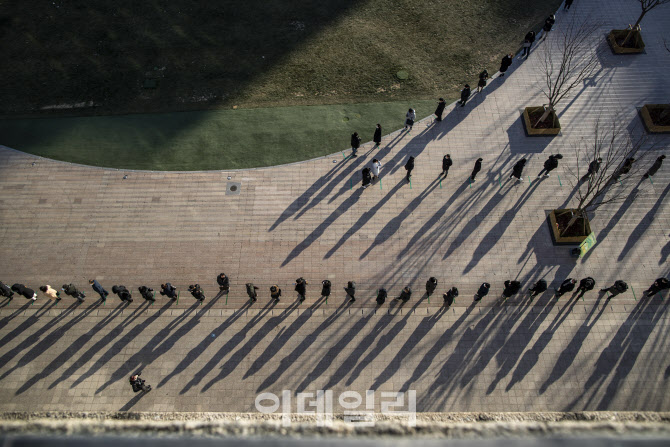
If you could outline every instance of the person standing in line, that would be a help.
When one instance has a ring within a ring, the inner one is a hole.
[[[426,292],[429,297],[433,294],[437,287],[438,283],[437,279],[434,277],[430,277],[426,283]]]
[[[580,280],[579,286],[577,290],[579,292],[578,298],[582,297],[586,292],[592,290],[595,286],[595,280],[591,277],[587,277]]]
[[[362,186],[363,188],[367,188],[371,182],[372,178],[371,176],[371,172],[370,168],[366,167],[362,170]]]
[[[469,85],[465,84],[463,89],[461,91],[461,99],[459,102],[461,105],[461,107],[464,107],[471,94],[471,90]]]
[[[375,130],[373,138],[373,141],[377,147],[380,146],[381,141],[382,137],[382,128],[380,124],[377,124]]]
[[[529,56],[531,47],[535,40],[536,33],[535,32],[531,30],[526,35],[524,39],[523,50],[523,54],[521,55],[527,57]]]
[[[470,177],[471,181],[474,182],[476,178],[477,173],[481,170],[483,158],[478,158],[475,163],[473,170]]]
[[[143,285],[143,286],[138,287],[138,291],[139,291],[141,296],[147,301],[154,302],[155,300],[154,295],[154,291],[153,289]]]
[[[351,142],[352,152],[351,157],[357,157],[357,151],[360,146],[361,140],[361,138],[356,131],[351,136]]]
[[[598,157],[599,158],[595,159],[589,163],[588,169],[586,174],[582,177],[582,181],[584,181],[598,172],[600,168],[600,166],[602,162],[602,158]]]
[[[377,294],[376,301],[378,306],[380,306],[384,304],[386,299],[388,295],[386,289],[384,288],[379,288]]]
[[[106,301],[106,299],[109,294],[100,284],[97,280],[93,279],[89,279],[89,284],[92,285],[93,290],[100,295],[102,301]]]
[[[607,288],[600,289],[601,292],[605,292],[609,294],[607,300],[619,294],[623,293],[627,291],[628,287],[627,283],[621,280],[617,280],[611,287]]]
[[[324,297],[328,298],[329,297],[331,293],[331,289],[332,285],[331,281],[326,279],[322,281],[322,287],[321,296]]]
[[[443,158],[442,163],[442,175],[446,178],[448,174],[448,172],[453,163],[451,159],[450,154],[446,154]]]
[[[446,102],[443,98],[439,98],[439,99],[436,110],[435,109],[436,121],[439,121],[438,122],[442,121],[442,116],[444,112],[446,106]]]
[[[486,282],[483,282],[475,295],[475,301],[479,301],[485,296],[489,293],[490,288],[490,284]]]
[[[666,289],[670,289],[670,281],[663,277],[655,280],[653,284],[650,286],[651,287],[642,293],[649,297],[650,297],[661,291]]]
[[[14,293],[11,289],[10,287],[9,287],[1,281],[0,282],[0,296],[8,297],[10,301],[13,297]]]
[[[551,171],[558,167],[558,160],[563,158],[561,154],[554,155],[550,155],[548,159],[544,163],[544,167],[537,176],[538,177],[542,176],[543,173],[545,177],[549,177]]]
[[[410,287],[406,285],[401,292],[400,296],[395,299],[403,300],[403,303],[408,301],[411,297],[412,291]]]
[[[501,61],[501,65],[499,69],[500,73],[500,77],[503,77],[508,68],[510,67],[513,61],[513,56],[510,52],[510,54],[505,55]]]
[[[125,301],[129,303],[133,302],[132,295],[131,293],[125,286],[121,285],[114,285],[112,288],[112,292],[116,294],[123,301]]]
[[[20,295],[24,296],[27,299],[34,301],[36,301],[37,296],[33,289],[31,289],[22,284],[16,284],[12,285],[11,290],[15,292]]]
[[[413,125],[416,118],[416,114],[414,109],[410,108],[406,114],[405,121],[405,129],[409,131],[408,132],[412,130]]]
[[[444,304],[448,307],[450,307],[453,303],[458,295],[458,289],[455,287],[453,287],[450,289],[445,293],[443,295]]]
[[[573,2],[573,0],[565,0],[564,6],[564,10],[569,10]]]
[[[378,159],[373,159],[372,164],[372,176],[374,180],[378,180],[382,166]]]
[[[489,77],[488,71],[485,68],[479,75],[478,88],[477,90],[479,94],[487,84],[487,81]]]
[[[618,179],[621,175],[625,175],[629,173],[631,169],[633,164],[636,160],[636,159],[632,157],[628,157],[624,162],[622,166],[621,166],[616,174],[616,178]]]
[[[72,297],[77,299],[80,303],[84,301],[85,295],[83,292],[78,291],[78,290],[71,282],[70,284],[64,285],[62,287],[62,291],[64,291],[66,295],[72,296]]]
[[[354,302],[355,300],[355,295],[356,285],[354,281],[349,281],[346,288],[345,289],[346,293],[350,298],[350,302]]]
[[[512,173],[509,178],[515,177],[517,180],[517,182],[520,181],[523,174],[523,170],[526,162],[527,160],[523,158],[517,162],[513,167]]]
[[[145,392],[150,392],[152,389],[150,385],[146,385],[144,380],[139,377],[141,373],[139,372],[129,377],[129,381],[134,392],[136,393],[140,391]]]
[[[534,298],[534,297],[547,290],[547,284],[545,280],[544,279],[540,279],[528,290],[531,292],[530,297],[530,301],[532,302]]]
[[[406,169],[407,173],[405,179],[409,182],[411,178],[411,174],[413,169],[414,169],[414,157],[410,156],[405,166],[403,167]]]
[[[201,302],[205,300],[205,296],[204,292],[199,284],[194,284],[196,285],[189,285],[188,290],[192,295],[195,299]]]
[[[521,285],[519,281],[513,280],[512,281],[508,280],[504,282],[504,289],[501,297],[505,300],[506,300],[520,291]]]
[[[555,23],[555,15],[553,14],[546,19],[544,24],[543,27],[543,31],[542,40],[546,39],[546,38],[550,31],[552,31],[553,27]]]
[[[256,290],[260,289],[252,283],[246,283],[246,291],[252,303],[257,301],[257,294]]]
[[[160,294],[166,296],[167,296],[173,300],[178,298],[178,296],[177,289],[168,282],[169,283],[161,284],[161,289]]]
[[[54,301],[57,302],[61,300],[60,296],[60,292],[59,292],[54,289],[49,285],[44,285],[46,286],[41,286],[39,289],[47,296],[50,301]]]
[[[306,288],[307,282],[304,278],[300,277],[301,278],[296,279],[295,286],[295,291],[298,293],[299,297],[299,301],[302,302],[306,299]]]
[[[280,302],[281,290],[278,285],[274,285],[270,287],[271,298],[274,299],[275,302]]]
[[[222,272],[217,277],[217,282],[220,288],[220,292],[224,292],[228,293],[229,291],[229,278]]]
[[[649,169],[644,175],[643,178],[647,178],[652,177],[659,170],[662,165],[664,158],[665,160],[665,155],[660,155],[655,161]]]
[[[571,291],[575,289],[576,280],[571,278],[566,278],[568,279],[564,280],[558,289],[555,289],[555,298],[558,299],[564,294]]]

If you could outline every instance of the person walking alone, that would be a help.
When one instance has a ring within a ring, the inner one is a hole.
[[[373,159],[372,164],[372,176],[374,180],[378,180],[382,166],[378,159]]]
[[[442,121],[442,116],[446,106],[446,102],[443,98],[439,98],[436,110],[435,109],[436,121],[439,121],[438,122]]]
[[[414,109],[410,108],[406,114],[405,121],[405,128],[409,133],[412,129],[413,125],[416,118],[416,114]]]
[[[538,177],[542,176],[543,173],[545,177],[549,177],[551,171],[558,167],[558,160],[563,158],[561,154],[554,155],[550,155],[548,159],[544,163],[544,167],[537,176]]]
[[[660,155],[655,161],[649,169],[644,175],[643,178],[647,178],[652,177],[659,170],[662,165],[664,158],[665,160],[665,155]]]
[[[382,137],[382,128],[380,124],[377,124],[375,130],[373,138],[373,141],[377,147],[380,146],[381,141]]]
[[[526,162],[527,160],[523,158],[520,160],[513,166],[512,173],[509,178],[515,177],[517,181],[521,181],[521,178],[523,174],[523,170]]]
[[[501,65],[499,69],[500,73],[500,77],[503,77],[508,68],[510,67],[513,61],[513,56],[510,52],[510,54],[505,55],[501,61]]]
[[[361,140],[361,138],[356,131],[351,136],[351,142],[352,152],[351,157],[357,157],[357,151],[360,146]]]
[[[93,279],[89,280],[89,285],[92,285],[93,290],[100,295],[102,301],[106,301],[106,299],[109,294],[100,284],[97,280]]]
[[[413,169],[414,169],[414,157],[410,156],[405,166],[403,167],[406,169],[407,173],[405,179],[405,180],[409,182],[411,178],[411,174]]]
[[[442,171],[441,175],[442,175],[446,178],[448,174],[448,172],[453,163],[451,159],[450,154],[446,154],[443,158],[442,163]]]
[[[489,73],[485,68],[479,75],[478,87],[477,88],[478,93],[480,93],[487,84],[487,81],[489,77]]]
[[[461,99],[459,102],[461,105],[461,107],[464,107],[471,94],[471,90],[469,85],[465,84],[463,89],[461,91]]]
[[[477,174],[481,170],[483,158],[478,158],[475,163],[473,170],[470,177],[471,181],[474,182]]]
[[[523,54],[521,55],[527,57],[529,56],[531,47],[535,40],[536,34],[535,32],[531,30],[526,35],[524,39],[523,50]]]

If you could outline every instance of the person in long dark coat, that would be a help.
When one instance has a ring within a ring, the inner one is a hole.
[[[550,155],[548,159],[544,163],[543,170],[541,170],[537,177],[539,177],[544,173],[545,177],[549,176],[551,171],[558,167],[558,160],[563,158],[561,154],[554,155]]]
[[[367,188],[371,182],[372,177],[371,175],[371,171],[369,167],[365,167],[362,171],[362,186],[363,188]]]
[[[155,301],[153,294],[153,289],[150,288],[146,286],[141,286],[137,288],[143,298],[148,301]]]
[[[645,173],[643,177],[646,178],[652,177],[660,168],[662,165],[664,158],[665,160],[665,155],[660,155],[655,161],[646,173]]]
[[[1,281],[0,282],[0,296],[3,296],[8,298],[11,300],[14,294],[10,287],[5,284]]]
[[[331,289],[332,285],[330,280],[323,280],[322,283],[322,289],[321,296],[324,297],[328,297],[331,293]]]
[[[122,285],[114,285],[112,288],[112,292],[118,296],[122,301],[125,301],[129,303],[133,301],[131,292],[124,286]]]
[[[475,295],[475,301],[479,301],[485,296],[489,293],[490,288],[490,284],[486,282],[483,282]]]
[[[521,54],[527,58],[530,53],[530,49],[535,40],[536,33],[535,32],[531,30],[526,35],[524,39],[523,50],[523,54]]]
[[[300,302],[303,302],[306,298],[306,288],[307,282],[304,278],[300,277],[301,278],[296,279],[295,286],[295,291],[299,294],[299,298]]]
[[[204,292],[199,284],[194,284],[196,285],[190,285],[188,289],[192,296],[199,301],[204,301],[205,297],[205,296]]]
[[[546,38],[549,33],[553,28],[553,26],[555,23],[555,15],[551,14],[546,20],[543,26],[543,31],[542,40],[546,39]]]
[[[24,296],[27,299],[35,301],[37,297],[37,296],[33,289],[31,289],[22,284],[16,284],[12,285],[11,290],[15,292],[20,295]]]
[[[582,279],[581,278],[579,285],[578,289],[577,289],[580,293],[577,297],[582,297],[586,292],[592,290],[595,286],[595,280],[591,277],[587,277]]]
[[[601,292],[605,292],[609,294],[607,300],[619,294],[623,293],[627,291],[628,287],[627,283],[621,280],[617,280],[611,287],[607,288],[600,289]]]
[[[654,295],[659,292],[666,289],[670,289],[670,281],[663,277],[656,279],[649,289],[648,289],[642,293],[649,297]]]
[[[526,160],[527,159],[523,158],[517,162],[513,167],[512,173],[509,178],[516,177],[517,181],[521,181],[521,179],[526,161]]]
[[[450,289],[445,293],[443,295],[444,304],[448,307],[450,307],[453,303],[455,299],[458,295],[458,289],[455,287],[453,287]]]
[[[177,299],[178,297],[177,289],[168,282],[169,283],[161,284],[161,289],[160,294],[163,295],[167,296],[172,299]]]
[[[489,76],[488,72],[485,68],[479,75],[478,87],[477,91],[480,92],[482,91],[484,87],[486,87]]]
[[[568,279],[564,280],[558,289],[555,289],[555,298],[557,299],[564,294],[571,291],[575,289],[576,280],[572,278],[566,278]]]
[[[442,163],[442,173],[445,177],[446,178],[448,174],[448,172],[453,163],[450,157],[450,154],[446,154],[443,158]]]
[[[383,305],[388,295],[386,289],[384,288],[379,288],[377,294],[376,301],[379,306]]]
[[[511,65],[513,61],[513,55],[510,53],[503,57],[499,71],[500,71],[500,76],[502,77]]]
[[[403,302],[407,302],[411,297],[412,291],[410,287],[408,286],[407,286],[402,289],[400,296],[396,299],[399,299],[403,301]]]
[[[545,280],[544,279],[540,279],[529,290],[531,293],[530,297],[531,303],[535,296],[536,296],[541,293],[542,293],[548,289],[547,284]]]
[[[380,124],[377,124],[375,130],[373,138],[373,142],[378,146],[380,145],[382,137],[382,128]]]
[[[565,10],[569,10],[573,2],[573,0],[565,0],[564,9]]]
[[[405,179],[409,182],[411,177],[411,173],[414,168],[414,157],[410,156],[405,166],[403,167],[406,169],[407,173]]]
[[[428,296],[432,295],[436,289],[438,284],[438,280],[434,277],[430,277],[427,282],[426,285],[426,292]]]
[[[346,293],[350,298],[350,302],[354,302],[355,301],[355,297],[356,285],[354,281],[349,281],[346,288],[345,289]]]
[[[621,166],[616,174],[616,178],[618,179],[621,175],[625,175],[629,173],[636,159],[632,157],[628,157],[624,162],[622,166]]]
[[[357,157],[357,151],[360,146],[361,140],[361,138],[356,131],[351,136],[351,142],[352,152],[351,157]]]
[[[602,163],[602,158],[599,157],[590,162],[588,168],[587,173],[583,176],[581,180],[584,181],[588,179],[591,176],[595,174],[599,171],[601,163]]]
[[[481,170],[482,164],[483,159],[479,157],[475,163],[473,170],[470,177],[471,181],[473,181],[474,183],[477,173]]]
[[[439,98],[438,104],[436,109],[435,112],[436,117],[436,121],[442,121],[442,115],[444,111],[446,106],[446,102],[443,98]]]
[[[217,277],[217,282],[220,288],[220,292],[224,292],[228,293],[230,287],[229,282],[229,278],[222,272]]]
[[[515,280],[509,281],[511,280],[508,280],[504,282],[504,289],[502,293],[502,298],[503,296],[505,300],[509,298],[520,290],[521,286],[520,282]]]
[[[471,94],[471,90],[469,85],[465,83],[464,87],[461,92],[461,100],[458,102],[460,103],[462,107],[464,107]]]

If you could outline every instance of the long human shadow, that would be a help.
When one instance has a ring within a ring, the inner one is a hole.
[[[57,345],[59,340],[71,329],[78,323],[84,319],[92,312],[98,308],[102,301],[98,301],[84,310],[62,326],[56,329],[46,338],[41,341],[28,351],[19,361],[17,365],[14,369],[18,368],[35,360],[38,356]],[[21,394],[29,389],[40,380],[47,377],[68,359],[71,353],[68,348],[46,367],[25,382],[15,393],[17,395]],[[7,375],[14,371],[8,370],[0,379],[1,380]],[[80,303],[71,305],[76,308]]]
[[[196,358],[202,354],[214,341],[238,320],[240,319],[251,306],[253,304],[249,299],[241,308],[237,310],[231,315],[218,327],[211,332],[213,336],[205,337],[198,345],[191,349],[175,368],[158,383],[157,388],[161,387],[168,383],[171,379],[188,368]],[[193,386],[197,385],[203,376],[205,375],[197,372],[185,386],[180,394],[183,394]],[[215,355],[210,360],[211,366],[208,370],[216,364],[221,358]],[[225,352],[220,350],[219,354],[225,354]],[[207,366],[200,370],[203,371]]]
[[[406,159],[410,156],[414,156],[416,159],[424,151],[428,143],[433,139],[431,136],[435,123],[432,123],[422,130],[416,135],[411,137],[411,138],[391,159],[384,164],[383,171],[387,177],[392,175],[406,163]]]
[[[439,178],[436,178],[415,198],[399,214],[388,222],[377,235],[372,243],[361,255],[359,259],[362,260],[376,247],[387,241],[392,235],[396,233],[402,223],[439,184]]]
[[[19,316],[31,306],[31,303],[25,303],[24,305],[14,311],[12,314],[5,317],[0,321],[0,331],[12,320]],[[30,325],[23,327],[22,331],[26,329],[31,325],[35,323],[36,320],[31,320],[30,318],[21,323],[22,327],[30,320]],[[8,303],[12,300],[6,300]],[[15,334],[18,335],[19,333]]]
[[[270,374],[266,378],[258,387],[257,390],[259,392],[271,386],[295,363],[307,352],[309,348],[323,331],[327,329],[331,324],[351,306],[351,302],[347,300],[341,304],[335,311],[321,322],[318,327],[304,337],[298,346],[297,346],[280,361],[276,369]],[[286,332],[280,336],[285,340],[279,344],[284,344],[289,340],[285,334]]]
[[[570,366],[572,365],[584,342],[595,325],[602,315],[608,304],[600,306],[601,294],[592,307],[588,315],[584,320],[579,328],[571,340],[558,357],[552,370],[547,378],[542,384],[539,389],[539,394],[544,394],[551,385],[560,380]],[[600,308],[599,312],[594,316],[598,308]]]
[[[138,392],[133,398],[121,407],[118,411],[128,411],[142,399],[147,393],[143,392]]]
[[[432,136],[434,140],[439,140],[448,134],[461,124],[474,109],[475,105],[471,104],[472,100],[463,107],[456,105],[450,110],[446,116],[444,116],[441,122],[435,122],[434,129]],[[481,104],[481,100],[477,100],[476,105]],[[475,97],[480,96],[479,94],[475,94]]]
[[[316,301],[306,311],[301,313],[286,329],[282,329],[266,348],[258,357],[244,374],[243,379],[246,379],[261,370],[265,364],[273,358],[275,354],[279,353],[287,342],[294,337],[297,332],[312,316],[312,312],[318,308],[325,301],[325,297],[321,297]],[[281,316],[281,320],[276,320],[278,324],[289,315]]]
[[[374,216],[402,187],[406,185],[406,181],[402,178],[381,200],[370,209],[362,214],[349,230],[345,232],[337,243],[325,254],[324,259],[328,259],[351,237],[373,218]]]
[[[474,300],[465,310],[452,326],[447,329],[440,337],[434,345],[426,352],[424,356],[419,362],[411,375],[400,388],[399,392],[404,392],[408,390],[412,384],[420,380],[423,375],[431,366],[435,358],[439,353],[452,339],[455,333],[470,315],[476,306]],[[440,309],[445,311],[429,317],[423,318],[429,331],[432,328],[446,311],[446,306],[442,306]]]
[[[537,188],[541,182],[537,181],[524,191],[513,206],[504,213],[502,217],[498,219],[487,235],[483,237],[474,252],[473,257],[466,267],[464,268],[463,273],[466,274],[474,268],[498,242],[503,236],[513,221],[515,216]],[[488,203],[484,207],[480,213],[487,214],[496,207],[501,197],[495,201],[494,205],[490,209]],[[474,225],[475,221],[471,220],[468,225]],[[475,229],[472,228],[470,234]]]
[[[144,303],[137,307],[125,320],[111,330],[103,337],[95,343],[87,350],[48,387],[52,389],[60,383],[70,378],[79,368],[87,363],[107,345],[113,341],[118,335],[141,315]],[[127,303],[119,303],[115,309],[101,320],[98,324],[87,333],[82,336],[72,344],[78,347],[72,354],[79,350],[79,347],[84,345],[97,333],[110,323],[127,307]],[[76,386],[90,376],[90,373],[85,373],[77,378],[72,387]],[[169,307],[173,303],[170,301],[160,310],[162,311]],[[58,362],[53,366],[58,367]]]
[[[285,266],[297,257],[315,241],[322,236],[326,229],[359,200],[364,190],[362,188],[358,188],[343,202],[301,242],[297,244],[282,263],[281,267]]]
[[[670,240],[666,245],[661,248],[661,258],[659,261],[658,265],[664,265],[667,261],[667,259],[670,254]]]
[[[653,206],[640,221],[630,234],[626,243],[618,257],[618,261],[622,261],[627,254],[650,226],[656,214],[664,202],[665,197],[670,191],[670,182],[662,192]]]
[[[635,306],[608,345],[601,353],[595,363],[594,370],[584,384],[584,389],[566,408],[573,408],[580,400],[584,399],[583,408],[593,408],[598,411],[610,408],[610,404],[621,388],[653,330],[666,313],[670,300],[666,300],[662,306],[649,306],[655,300],[642,296]],[[600,390],[605,387],[606,380],[610,377],[613,370],[614,374],[597,404],[592,404],[599,398]]]
[[[95,391],[97,395],[113,383],[121,379],[135,369],[144,369],[143,367],[150,364],[172,348],[177,341],[196,327],[200,320],[200,316],[204,314],[219,300],[215,297],[199,310],[200,303],[196,302],[181,315],[165,326],[138,351],[129,358],[111,374],[108,380]],[[122,351],[122,347],[137,336],[131,332],[118,341],[114,348],[107,351],[112,357]],[[139,332],[158,318],[158,312],[140,325],[142,328]],[[195,313],[190,320],[186,321],[190,313]],[[171,334],[169,333],[174,329],[176,330]],[[217,297],[222,296],[218,293]]]
[[[274,326],[270,325],[266,324],[257,330],[247,342],[242,347],[232,354],[230,358],[220,367],[220,371],[217,376],[213,378],[203,386],[201,392],[205,392],[211,388],[214,384],[226,378],[244,359],[248,354],[271,330]],[[222,347],[214,357],[219,360],[228,352],[230,352],[246,338],[246,334],[270,312],[276,303],[273,299],[255,316]],[[194,380],[197,378],[204,377],[210,370],[203,368],[194,376]],[[290,309],[296,309],[295,301]],[[187,390],[186,386],[180,393],[181,395]],[[275,319],[272,323],[280,324]],[[283,319],[289,311],[287,308]]]

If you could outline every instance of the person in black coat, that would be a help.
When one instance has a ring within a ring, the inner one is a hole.
[[[579,286],[577,290],[580,292],[578,296],[578,297],[582,297],[586,292],[592,290],[595,286],[595,280],[591,277],[587,277],[580,280]]]
[[[357,157],[357,151],[360,146],[361,140],[361,138],[356,131],[351,136],[351,142],[352,152],[351,157]]]
[[[473,181],[474,183],[477,173],[481,170],[483,158],[478,158],[475,163],[473,170],[470,177],[471,181]]]
[[[458,295],[458,289],[455,287],[453,287],[450,289],[445,293],[443,295],[444,304],[448,307],[450,307],[453,303]]]
[[[589,164],[587,172],[582,178],[581,180],[584,181],[588,179],[591,176],[595,174],[599,171],[601,163],[602,163],[602,158],[599,157],[591,162]]]
[[[612,287],[600,289],[601,292],[605,292],[609,294],[607,300],[619,294],[623,293],[627,291],[628,287],[627,283],[621,280],[617,280]]]
[[[504,289],[502,293],[502,296],[505,300],[509,298],[519,292],[521,285],[519,281],[513,280],[512,281],[508,280],[504,282]]]
[[[35,301],[37,297],[37,296],[33,289],[31,289],[22,284],[16,284],[12,285],[11,290],[15,292],[20,295],[24,296],[27,299]],[[79,301],[83,301],[83,298],[82,300]]]
[[[177,299],[178,297],[177,289],[168,282],[169,283],[161,284],[161,289],[160,294],[166,296],[167,296],[172,299]]]
[[[399,299],[403,301],[403,302],[407,302],[411,297],[412,291],[410,287],[408,286],[407,286],[403,288],[399,297],[395,299]]]
[[[324,297],[328,297],[331,293],[331,289],[332,285],[331,281],[326,279],[322,281],[322,287],[321,296]]]
[[[513,55],[511,54],[506,54],[501,61],[501,65],[499,70],[500,72],[500,76],[502,77],[511,65],[513,61]]]
[[[524,39],[523,50],[523,54],[521,54],[527,58],[530,53],[530,51],[531,47],[535,40],[536,33],[535,32],[531,30],[526,35]]]
[[[450,157],[450,154],[446,154],[443,158],[442,163],[442,175],[446,178],[448,174],[448,172],[453,163]]]
[[[662,277],[654,281],[650,288],[643,292],[643,294],[649,297],[654,295],[659,292],[666,289],[670,289],[670,281],[667,279]]]
[[[362,171],[362,186],[363,188],[367,188],[370,184],[372,179],[370,167],[365,167]]]
[[[380,124],[377,124],[375,130],[373,138],[373,142],[378,146],[380,145],[382,137],[382,128]]]
[[[205,296],[204,292],[199,284],[194,284],[196,285],[189,285],[188,291],[191,293],[194,298],[201,302],[205,300]]]
[[[544,163],[543,171],[542,169],[537,177],[540,177],[543,173],[547,177],[549,176],[551,171],[558,167],[558,160],[563,158],[561,154],[554,155],[550,155],[548,159]]]
[[[625,160],[623,164],[618,170],[616,174],[616,178],[618,179],[621,175],[625,175],[629,173],[636,159],[632,157],[630,157]]]
[[[555,289],[555,298],[558,299],[564,294],[571,291],[575,289],[576,280],[571,278],[566,278],[568,279],[564,280],[558,289]]]
[[[523,171],[525,164],[527,160],[523,158],[517,162],[513,167],[512,173],[509,178],[516,177],[517,181],[521,181],[521,178],[523,174]]]
[[[443,98],[439,98],[439,99],[435,113],[436,117],[436,121],[442,121],[442,116],[446,106],[446,102]]]
[[[1,281],[0,282],[0,296],[3,296],[8,298],[11,300],[13,297],[14,293],[11,289],[10,287],[9,287]]]
[[[435,277],[431,277],[427,280],[426,285],[426,292],[429,297],[433,294],[437,287],[438,283],[437,279]]]
[[[146,286],[139,286],[138,290],[143,298],[148,301],[155,301],[154,296],[153,289],[150,288]]]
[[[486,87],[489,76],[488,72],[485,68],[479,75],[478,87],[477,91],[480,92],[482,91],[484,87]]]
[[[224,292],[228,293],[229,291],[229,278],[222,272],[217,277],[217,282],[220,288],[220,292]]]
[[[665,155],[660,155],[655,161],[652,165],[644,175],[643,178],[647,178],[651,177],[659,170],[662,165],[663,160],[665,159]]]
[[[377,294],[376,301],[379,306],[383,305],[387,297],[387,292],[385,288],[379,288]]]
[[[349,281],[346,288],[345,289],[346,293],[350,298],[350,302],[354,302],[355,301],[355,297],[356,285],[354,281]]]
[[[475,301],[479,301],[485,296],[489,293],[490,288],[490,284],[486,282],[483,282],[475,295]]]
[[[460,103],[462,107],[464,107],[471,94],[471,90],[469,85],[465,83],[464,87],[461,92],[461,100],[458,102]]]
[[[271,297],[271,298],[275,300],[275,302],[280,302],[281,290],[278,285],[274,285],[270,287]]]
[[[405,166],[403,167],[406,169],[407,173],[405,179],[409,182],[411,177],[411,173],[414,168],[414,157],[410,156]]]
[[[300,277],[300,278],[296,279],[295,286],[295,291],[298,293],[300,302],[303,302],[306,298],[306,288],[307,282],[304,278]]]
[[[555,23],[555,15],[552,14],[546,19],[542,29],[543,29],[543,31],[542,40],[547,39],[546,38],[549,33],[553,28],[553,26]]]
[[[536,296],[541,293],[542,293],[548,289],[547,284],[545,280],[543,279],[539,279],[529,290],[531,293],[530,297],[531,303],[535,296]]]
[[[569,10],[573,2],[573,0],[565,0],[564,9],[565,10]]]
[[[135,394],[140,391],[148,392],[152,389],[150,385],[146,385],[144,380],[139,377],[141,373],[139,372],[129,377],[129,381]]]
[[[260,289],[252,283],[247,283],[246,286],[246,291],[252,302],[258,301],[257,300],[257,294],[256,290]]]
[[[123,301],[125,301],[129,303],[133,301],[131,292],[124,286],[122,285],[114,285],[112,288],[113,293],[117,294],[118,297]]]

